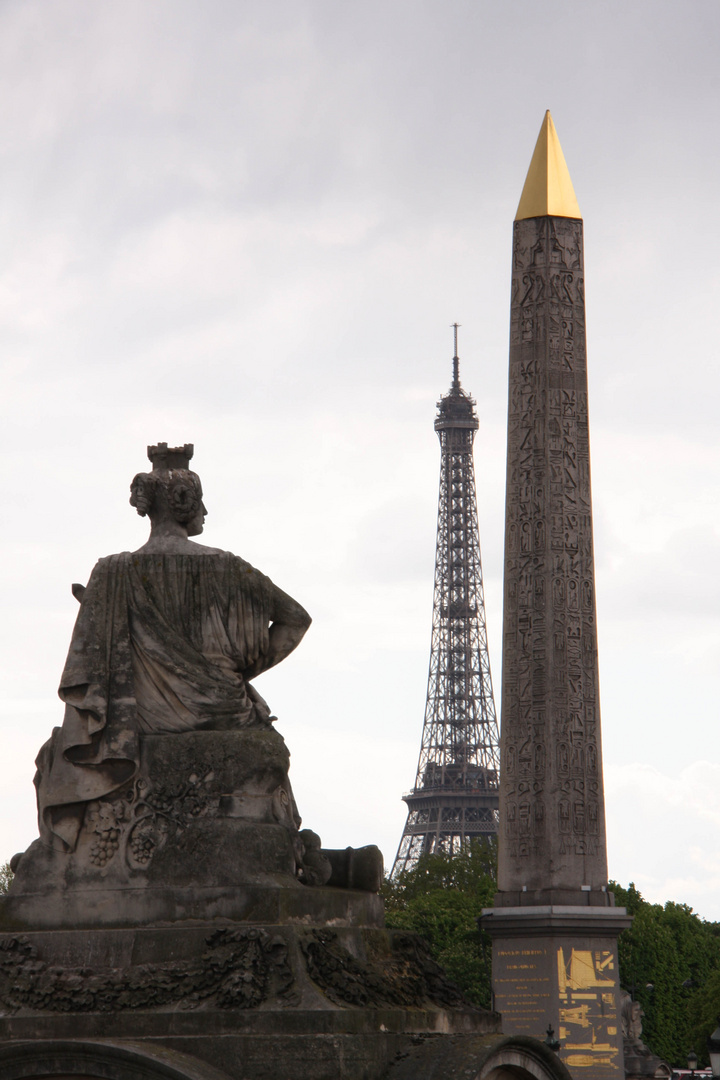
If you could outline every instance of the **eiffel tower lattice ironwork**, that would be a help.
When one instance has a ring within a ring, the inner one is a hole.
[[[443,851],[454,854],[471,839],[496,835],[498,818],[499,736],[494,702],[487,637],[472,444],[478,424],[474,400],[460,386],[457,341],[458,324],[454,324],[453,382],[450,390],[439,402],[435,426],[441,445],[441,455],[431,652],[423,733],[415,785],[403,798],[408,807],[408,817],[392,871],[393,878],[414,865],[421,854]]]

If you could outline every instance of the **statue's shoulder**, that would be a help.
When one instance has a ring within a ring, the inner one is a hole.
[[[130,565],[132,558],[132,553],[126,551],[99,558],[93,569],[89,577],[94,578],[115,574]]]
[[[282,590],[266,575],[240,557],[227,553],[233,564],[234,578],[243,592],[260,597],[270,612],[273,620],[278,619],[286,623],[307,628],[312,622],[310,615],[296,600]]]
[[[125,551],[100,558],[96,564],[96,568],[106,568],[129,564],[133,557],[133,552]]]
[[[133,553],[134,556],[152,556],[171,557],[180,556],[184,558],[213,557],[213,558],[229,554],[221,549],[201,544],[183,537],[173,536],[151,536],[150,539]]]
[[[269,588],[273,587],[271,580],[264,574],[249,562],[241,557],[231,552],[225,552],[226,560],[226,564],[233,572],[237,576],[241,579],[245,579],[258,585],[262,585]]]

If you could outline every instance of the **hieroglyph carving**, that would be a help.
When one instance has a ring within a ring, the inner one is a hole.
[[[543,217],[515,222],[512,289],[505,571],[505,599],[502,740],[502,780],[507,854],[511,857],[580,855],[605,861],[604,828],[600,767],[598,686],[590,480],[581,220]]]

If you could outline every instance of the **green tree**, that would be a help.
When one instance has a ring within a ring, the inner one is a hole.
[[[496,847],[494,842],[474,842],[453,857],[443,853],[422,856],[414,868],[402,874],[397,881],[386,881],[383,891],[386,904],[386,918],[388,926],[418,933],[428,941],[433,955],[462,990],[470,1001],[487,1008],[491,1006],[491,943],[487,934],[478,929],[477,920],[483,908],[491,906],[496,888]]]
[[[695,1047],[702,1065],[707,1063],[705,1036],[713,1029],[720,998],[712,988],[717,984],[720,991],[720,925],[702,920],[688,905],[670,902],[664,905],[647,903],[632,882],[626,890],[612,881],[610,887],[619,906],[625,906],[634,918],[632,927],[622,933],[619,940],[620,983],[641,1002],[645,1016],[643,1022],[643,1041],[657,1054],[675,1067],[686,1067],[688,1049]]]
[[[11,882],[14,876],[10,868],[9,862],[4,864],[0,864],[0,895],[7,893]]]
[[[707,1036],[714,1031],[720,1021],[720,965],[719,963],[697,987],[689,989],[688,1013],[690,1021],[690,1038],[702,1061],[707,1059],[706,1045]],[[720,923],[707,924],[713,933],[717,942],[720,943]]]

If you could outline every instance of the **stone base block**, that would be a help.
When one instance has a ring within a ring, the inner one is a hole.
[[[0,931],[47,930],[71,930],[79,927],[144,927],[175,923],[180,924],[237,921],[254,925],[303,924],[307,926],[332,926],[382,927],[383,923],[383,903],[378,895],[353,890],[302,886],[296,879],[283,887],[250,885],[232,887],[196,886],[192,889],[148,886],[122,890],[104,889],[75,890],[55,895],[40,891],[27,894],[12,893],[0,900]]]
[[[13,860],[13,894],[45,894],[49,903],[61,902],[60,897],[73,891],[166,887],[294,884],[301,852],[298,839],[299,820],[287,774],[289,754],[282,738],[272,727],[226,731],[197,731],[168,735],[147,735],[141,738],[139,770],[133,780],[107,796],[87,803],[73,851],[59,850],[39,841]]]
[[[347,1034],[329,1033],[247,1039],[229,1039],[216,1049],[223,1068],[201,1061],[181,1039],[172,1038],[160,1044],[149,1040],[125,1040],[114,1037],[94,1041],[59,1039],[0,1045],[0,1076],[7,1080],[133,1080],[327,1080],[466,1080],[469,1076],[483,1080],[511,1075],[519,1080],[572,1080],[554,1054],[533,1040],[507,1039],[498,1034],[446,1035],[428,1031],[417,1033],[388,1031],[376,1026],[376,1030]]]
[[[0,1075],[5,1080],[28,1077],[78,1075],[119,1080],[220,1080],[379,1080],[396,1056],[408,1052],[417,1040],[440,1034],[498,1035],[499,1016],[467,1005],[415,935],[344,924],[318,926],[309,919],[292,924],[211,923],[131,928],[40,931],[0,935]],[[40,1071],[46,1056],[58,1062],[56,1073]],[[342,896],[342,891],[329,889],[328,896]]]
[[[389,1017],[382,1014],[365,1030],[348,1033],[333,1032],[278,1036],[218,1039],[216,1056],[223,1066],[211,1065],[192,1052],[196,1047],[181,1038],[171,1037],[159,1043],[153,1040],[127,1040],[116,1037],[94,1040],[49,1039],[0,1045],[0,1075],[6,1080],[67,1080],[80,1077],[84,1080],[286,1080],[424,1080],[495,1080],[499,1077],[512,1077],[516,1080],[572,1080],[569,1073],[551,1050],[535,1040],[505,1037],[497,1033],[451,1034],[429,1031],[389,1030],[385,1022]]]
[[[595,909],[615,906],[614,894],[606,889],[552,889],[504,891],[496,893],[494,899],[494,908],[557,906],[591,908]]]
[[[591,1080],[624,1080],[623,1050],[617,946],[617,935],[632,922],[623,908],[570,905],[498,907],[484,910],[481,925],[493,938],[493,986],[495,1006],[501,1014],[504,1034],[543,1038],[549,1024],[561,1043],[560,1056],[575,1077]]]

